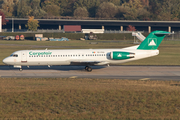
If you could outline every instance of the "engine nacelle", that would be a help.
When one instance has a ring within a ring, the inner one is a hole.
[[[118,51],[115,51],[111,52],[111,53],[110,57],[111,55],[111,59],[117,60],[121,60],[133,58],[135,57],[135,53],[125,52]]]

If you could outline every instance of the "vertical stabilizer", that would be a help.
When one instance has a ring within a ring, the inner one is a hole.
[[[159,46],[162,41],[167,34],[170,34],[170,32],[162,31],[155,31],[151,32],[139,46],[137,49],[144,50],[156,50]]]

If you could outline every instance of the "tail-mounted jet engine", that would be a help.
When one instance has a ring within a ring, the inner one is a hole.
[[[125,52],[118,51],[115,51],[111,52],[111,53],[110,57],[111,55],[111,59],[116,60],[121,60],[133,58],[135,57],[135,53]]]

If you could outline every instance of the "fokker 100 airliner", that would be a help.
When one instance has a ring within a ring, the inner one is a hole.
[[[13,53],[8,57],[3,60],[3,64],[4,63],[8,65],[13,65],[13,66],[22,70],[22,66],[33,66],[46,65],[49,67],[53,65],[84,65],[86,70],[91,73],[92,69],[90,66],[97,65],[101,65],[118,64],[128,62],[135,60],[141,59],[157,55],[159,54],[159,50],[157,50],[158,47],[162,41],[164,39],[165,35],[170,34],[170,32],[162,31],[154,31],[149,34],[140,45],[119,49],[76,49],[56,50],[47,50],[49,49],[41,50],[23,50],[17,51]]]

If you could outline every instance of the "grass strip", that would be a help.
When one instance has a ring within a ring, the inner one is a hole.
[[[54,119],[58,118],[59,119],[180,119],[180,101],[179,97],[180,93],[180,81],[150,81],[130,80],[108,79],[91,79],[87,78],[83,79],[79,78],[72,79],[68,78],[0,78],[0,100],[0,104],[1,108],[0,113],[0,118],[13,119],[23,119],[27,118],[32,119],[46,119],[44,118]]]

